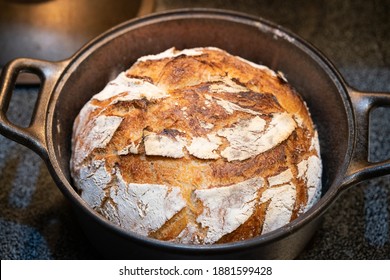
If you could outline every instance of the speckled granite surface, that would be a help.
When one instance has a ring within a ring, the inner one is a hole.
[[[383,0],[371,1],[318,1],[284,1],[278,0],[268,1],[217,1],[205,0],[199,1],[157,0],[156,11],[184,7],[207,7],[231,9],[260,16],[279,24],[309,41],[324,53],[335,64],[349,85],[361,90],[390,92],[390,1]],[[5,138],[0,135],[0,259],[90,259],[105,257],[97,255],[79,228],[68,203],[56,187],[41,159],[30,150]],[[344,192],[324,216],[324,222],[305,250],[300,254],[299,259],[390,259],[390,175],[361,183]],[[390,109],[380,108],[371,115],[370,143],[371,159],[375,161],[390,157]],[[36,92],[36,88],[26,87],[18,87],[15,92],[9,114],[14,122],[28,124],[28,119],[25,113],[34,107],[30,96]]]

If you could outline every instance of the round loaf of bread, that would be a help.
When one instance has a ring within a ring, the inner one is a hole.
[[[140,57],[132,67],[112,80],[83,107],[74,123],[72,141],[71,172],[75,185],[83,199],[94,209],[111,221],[129,231],[161,240],[190,244],[208,244],[232,242],[251,238],[271,231],[288,223],[310,208],[320,197],[322,167],[320,156],[318,136],[305,103],[281,74],[214,47],[178,50],[171,48],[159,54]]]

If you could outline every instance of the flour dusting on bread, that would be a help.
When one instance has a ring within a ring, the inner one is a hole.
[[[318,136],[306,105],[285,78],[267,67],[233,55],[214,47],[205,47],[179,50],[171,48],[161,53],[147,55],[140,58],[128,69],[112,80],[83,107],[74,123],[72,141],[71,174],[76,188],[89,206],[114,223],[131,232],[163,240],[188,244],[212,244],[238,241],[254,237],[280,228],[311,208],[321,195],[321,178],[322,168]]]

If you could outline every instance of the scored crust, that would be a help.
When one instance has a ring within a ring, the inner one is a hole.
[[[242,240],[272,231],[286,224],[311,207],[320,197],[322,167],[320,156],[318,137],[306,105],[282,75],[267,68],[213,47],[179,50],[172,48],[160,54],[141,57],[131,68],[123,72],[85,105],[74,122],[72,141],[71,174],[82,198],[93,208],[109,220],[130,231],[163,240],[192,244],[205,244],[222,243]]]

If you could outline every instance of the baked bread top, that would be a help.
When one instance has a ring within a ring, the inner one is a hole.
[[[131,231],[158,239],[193,244],[207,244],[238,241],[266,233],[286,224],[311,207],[320,196],[322,167],[320,157],[318,136],[305,103],[281,74],[214,47],[179,50],[172,48],[160,54],[141,57],[132,67],[110,82],[84,106],[74,123],[72,142],[71,173],[76,187],[85,201],[94,209],[113,222]]]

